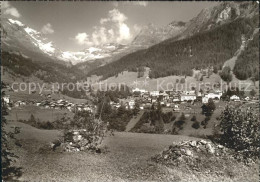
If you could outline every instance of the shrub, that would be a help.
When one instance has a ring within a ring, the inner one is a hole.
[[[192,125],[193,128],[195,129],[199,129],[200,127],[200,123],[197,121],[195,121]]]
[[[185,83],[185,78],[181,78],[180,82],[181,84]]]
[[[163,119],[163,122],[166,123],[170,123],[171,122],[173,117],[173,113],[171,112],[166,112],[168,113],[163,113],[161,114]]]
[[[192,116],[191,121],[196,121],[197,120],[195,115],[193,115],[193,118]]]
[[[176,117],[174,114],[171,119],[171,121],[173,121],[177,118]]]
[[[207,115],[205,118],[201,123],[201,125],[205,126],[203,128],[205,129],[210,119],[209,115],[208,117]]]
[[[206,116],[206,117],[210,117],[213,113],[216,108],[214,101],[210,98],[211,99],[209,99],[207,104],[203,104],[201,108],[202,108],[202,114]]]
[[[223,133],[221,136],[221,143],[226,146],[235,149],[236,151],[240,151],[248,157],[252,157],[255,156],[259,157],[260,147],[259,133],[260,126],[259,121],[259,117],[257,113],[253,113],[252,108],[247,108],[249,109],[243,110],[240,108],[236,108],[232,106],[227,106],[220,116],[221,120],[220,124],[220,128]]]

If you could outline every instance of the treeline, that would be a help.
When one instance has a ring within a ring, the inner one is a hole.
[[[233,71],[237,78],[241,80],[245,80],[249,78],[255,81],[259,80],[259,37],[258,33],[254,35],[253,40],[249,41],[248,45],[245,49],[240,55],[236,61],[236,63]]]
[[[241,45],[241,37],[243,33],[248,38],[252,33],[254,28],[258,26],[257,22],[254,17],[253,19],[240,18],[211,30],[197,34],[186,39],[178,40],[170,39],[145,50],[142,50],[129,54],[114,62],[98,68],[89,72],[88,75],[94,75],[103,76],[103,79],[116,75],[126,70],[137,72],[140,67],[149,67],[151,70],[149,74],[150,78],[155,78],[173,75],[184,75],[191,76],[193,68],[199,69],[208,67],[209,66],[213,66],[220,68],[227,59],[231,58]]]

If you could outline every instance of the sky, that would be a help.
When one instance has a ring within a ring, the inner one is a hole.
[[[89,47],[102,45],[108,43],[118,43],[125,44],[130,43],[139,32],[142,26],[152,23],[159,27],[164,26],[173,21],[188,21],[194,17],[204,8],[216,5],[218,2],[193,2],[149,1],[151,2],[143,1],[122,2],[114,1],[93,1],[85,2],[81,1],[73,2],[56,1],[52,2],[36,1],[25,1],[21,2],[2,2],[2,9],[3,15],[20,21],[24,24],[40,32],[62,50],[65,51],[79,51]]]

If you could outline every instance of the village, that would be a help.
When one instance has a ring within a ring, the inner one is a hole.
[[[210,99],[211,99],[215,102],[219,102],[222,98],[223,94],[223,92],[219,90],[214,91],[214,90],[205,91],[205,93],[204,93],[200,91],[193,90],[189,91],[176,91],[172,90],[164,91],[152,91],[150,92],[144,89],[143,89],[136,88],[132,89],[132,94],[133,95],[126,99],[122,99],[121,98],[120,103],[118,103],[111,101],[109,104],[115,108],[118,108],[123,105],[126,109],[132,109],[136,106],[135,105],[137,101],[141,110],[146,109],[150,109],[152,105],[156,106],[159,102],[162,107],[169,108],[173,108],[173,111],[177,112],[181,112],[179,105],[180,104],[190,103],[192,106],[194,103],[207,104],[209,100]],[[231,95],[228,99],[229,101],[240,102],[247,102],[251,101],[255,99],[255,97],[246,96],[244,97],[243,98],[237,95]]]
[[[119,99],[119,102],[110,101],[110,105],[115,109],[119,108],[121,105],[127,109],[133,109],[138,101],[138,103],[140,110],[146,109],[150,109],[152,105],[156,106],[159,102],[162,107],[171,108],[176,112],[180,111],[179,104],[184,103],[189,103],[193,105],[195,102],[203,104],[207,104],[210,98],[215,102],[219,102],[222,98],[223,92],[219,90],[199,91],[196,90],[184,91],[169,90],[163,91],[148,91],[144,89],[134,88],[133,87],[131,96],[125,99]],[[24,100],[12,101],[9,94],[5,96],[3,98],[7,104],[10,111],[12,107],[16,107],[14,108],[30,105],[36,106],[42,109],[48,109],[67,110],[71,112],[84,111],[94,112],[96,107],[90,102],[80,103],[76,103],[70,102],[64,99],[53,99],[51,94],[47,94],[43,100],[41,101]],[[257,98],[248,96],[241,98],[237,95],[233,95],[229,97],[230,101],[240,102],[244,102],[251,101]],[[43,94],[39,95],[43,97]]]

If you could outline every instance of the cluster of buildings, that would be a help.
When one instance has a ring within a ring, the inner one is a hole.
[[[133,96],[136,97],[142,97],[152,101],[151,102],[151,103],[156,102],[158,99],[158,97],[160,101],[165,101],[169,103],[180,102],[196,101],[200,101],[204,103],[207,103],[210,98],[214,100],[220,100],[222,93],[220,90],[214,91],[209,91],[204,94],[202,92],[194,90],[186,91],[177,91],[173,90],[165,91],[153,91],[149,92],[142,89],[135,88],[137,89],[133,89]]]
[[[59,110],[66,109],[70,111],[70,112],[85,111],[93,112],[94,108],[93,106],[87,103],[75,104],[71,102],[69,102],[65,100],[59,99],[61,100],[55,100],[51,101],[47,100],[44,100],[40,102],[36,102],[35,105],[42,108],[51,109],[61,109]]]
[[[177,91],[173,90],[163,91],[147,91],[143,89],[136,88],[132,90],[133,94],[133,96],[127,99],[123,100],[121,100],[121,103],[116,103],[112,102],[109,104],[115,108],[119,108],[117,107],[123,106],[127,109],[133,109],[135,106],[135,102],[138,102],[140,109],[150,108],[153,105],[155,105],[159,103],[163,106],[167,107],[171,107],[178,111],[178,104],[180,103],[187,102],[191,102],[192,103],[196,101],[204,104],[208,103],[209,99],[216,100],[214,101],[220,100],[223,94],[221,90],[214,90],[204,91],[189,90],[191,91]],[[239,96],[235,95],[230,96],[230,100],[235,101],[240,101],[240,100]],[[250,98],[246,96],[245,100],[250,100]]]
[[[75,104],[62,99],[56,100],[53,99],[52,101],[46,99],[39,102],[27,100],[25,101],[20,100],[16,101],[15,102],[10,100],[10,96],[8,95],[3,97],[4,102],[8,105],[8,109],[10,109],[12,107],[20,107],[28,105],[33,105],[39,107],[43,109],[60,109],[58,110],[66,109],[70,111],[70,112],[85,111],[93,112],[94,110],[94,106],[88,103]]]

